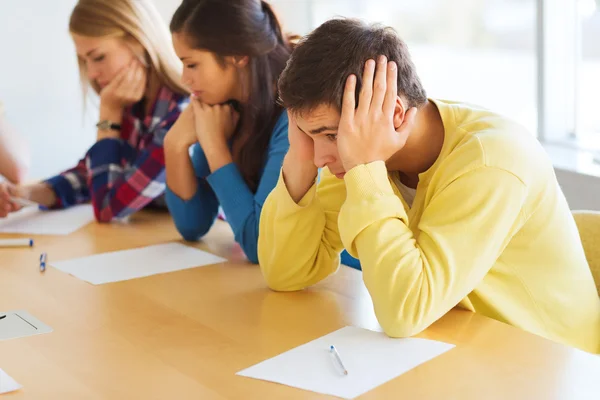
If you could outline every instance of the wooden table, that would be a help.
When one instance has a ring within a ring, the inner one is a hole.
[[[328,397],[276,384],[235,376],[236,372],[347,325],[379,330],[360,272],[344,267],[334,276],[312,289],[295,293],[276,293],[267,289],[257,266],[246,264],[227,224],[219,222],[197,247],[228,258],[230,263],[193,269],[124,282],[94,286],[52,268],[41,274],[38,259],[41,251],[46,251],[50,261],[180,240],[167,214],[143,212],[133,217],[129,223],[108,225],[91,224],[68,237],[35,237],[36,245],[33,249],[0,249],[0,310],[25,309],[54,329],[54,333],[0,342],[0,367],[25,387],[20,391],[1,398],[14,399],[315,399]],[[600,399],[600,358],[557,344],[470,312],[453,310],[420,336],[457,344],[456,348],[364,395],[360,399]]]

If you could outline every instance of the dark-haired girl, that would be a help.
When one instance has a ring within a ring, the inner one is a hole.
[[[289,57],[292,47],[269,4],[256,0],[184,0],[171,20],[171,30],[175,51],[184,64],[183,81],[192,93],[191,105],[182,114],[165,139],[167,202],[178,230],[186,240],[197,240],[207,233],[217,216],[221,206],[238,242],[250,261],[257,263],[257,247],[260,213],[265,199],[277,183],[283,158],[289,148],[287,112],[277,103],[277,80]]]

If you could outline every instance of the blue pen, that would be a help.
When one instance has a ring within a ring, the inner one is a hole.
[[[42,253],[40,256],[40,272],[44,272],[46,267],[46,265],[47,253]]]

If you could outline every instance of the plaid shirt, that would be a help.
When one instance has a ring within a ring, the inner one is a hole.
[[[45,181],[53,188],[58,200],[53,208],[62,208],[91,201],[97,221],[108,222],[115,218],[124,218],[152,203],[164,205],[165,177],[165,167],[163,141],[166,134],[187,104],[188,98],[163,87],[159,92],[151,115],[144,115],[144,103],[140,102],[124,110],[119,139],[102,139],[94,144],[77,166]]]

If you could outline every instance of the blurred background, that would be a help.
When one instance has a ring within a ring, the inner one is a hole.
[[[329,18],[336,16],[355,17],[392,26],[408,44],[429,97],[468,101],[493,109],[522,123],[545,144],[556,164],[560,182],[574,208],[600,208],[600,165],[595,158],[600,154],[600,113],[596,110],[600,79],[600,0],[278,0],[271,0],[287,31],[304,35]],[[93,99],[85,109],[79,86],[75,52],[67,30],[68,18],[76,0],[0,0],[0,100],[4,103],[7,120],[30,141],[32,156],[31,179],[44,177],[74,164],[94,141],[97,112]],[[167,23],[181,0],[154,0]]]

